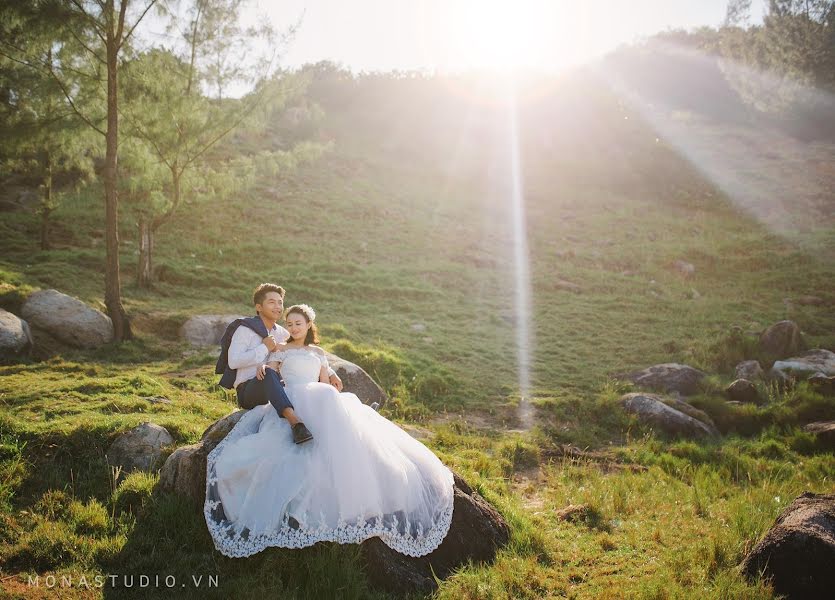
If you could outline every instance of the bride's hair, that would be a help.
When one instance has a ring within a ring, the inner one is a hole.
[[[319,344],[319,338],[318,329],[315,323],[315,313],[311,307],[305,304],[298,304],[288,308],[285,313],[285,319],[291,314],[299,314],[303,316],[307,322],[311,323],[311,327],[307,332],[304,342],[305,345],[315,344]]]

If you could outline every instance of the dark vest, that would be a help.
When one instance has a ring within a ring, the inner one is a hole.
[[[216,365],[215,374],[222,374],[219,384],[226,389],[233,389],[237,373],[237,369],[231,369],[228,364],[228,352],[232,337],[237,329],[242,325],[251,329],[263,338],[269,335],[263,322],[259,316],[236,319],[228,325],[220,341],[221,348],[219,357]]]

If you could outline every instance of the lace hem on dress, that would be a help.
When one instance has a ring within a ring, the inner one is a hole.
[[[378,514],[366,519],[359,519],[349,523],[340,518],[336,528],[324,527],[324,514],[318,527],[291,522],[286,515],[280,527],[274,531],[251,535],[248,529],[241,529],[226,519],[215,488],[217,483],[215,463],[225,445],[232,442],[249,433],[254,421],[261,416],[256,411],[249,411],[239,421],[232,430],[207,456],[206,500],[204,506],[204,515],[217,550],[227,557],[246,557],[270,547],[303,548],[321,541],[344,543],[360,543],[367,539],[377,536],[388,546],[396,551],[409,556],[416,557],[427,555],[436,549],[447,535],[451,523],[454,504],[451,500],[438,516],[433,527],[424,531],[421,523],[413,524],[402,514]],[[454,479],[451,471],[445,467],[445,477],[450,488],[454,488]]]

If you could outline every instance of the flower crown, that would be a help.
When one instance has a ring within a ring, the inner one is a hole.
[[[288,315],[292,312],[302,312],[307,318],[311,322],[315,321],[316,315],[314,309],[310,306],[306,304],[298,304],[292,306],[288,308],[285,314]]]

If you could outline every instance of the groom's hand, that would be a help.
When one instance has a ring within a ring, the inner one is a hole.
[[[272,335],[265,337],[262,341],[270,352],[274,352],[277,347],[277,343],[275,339]]]
[[[329,379],[330,382],[340,393],[343,389],[343,384],[340,378],[335,373],[331,375],[330,374]]]

